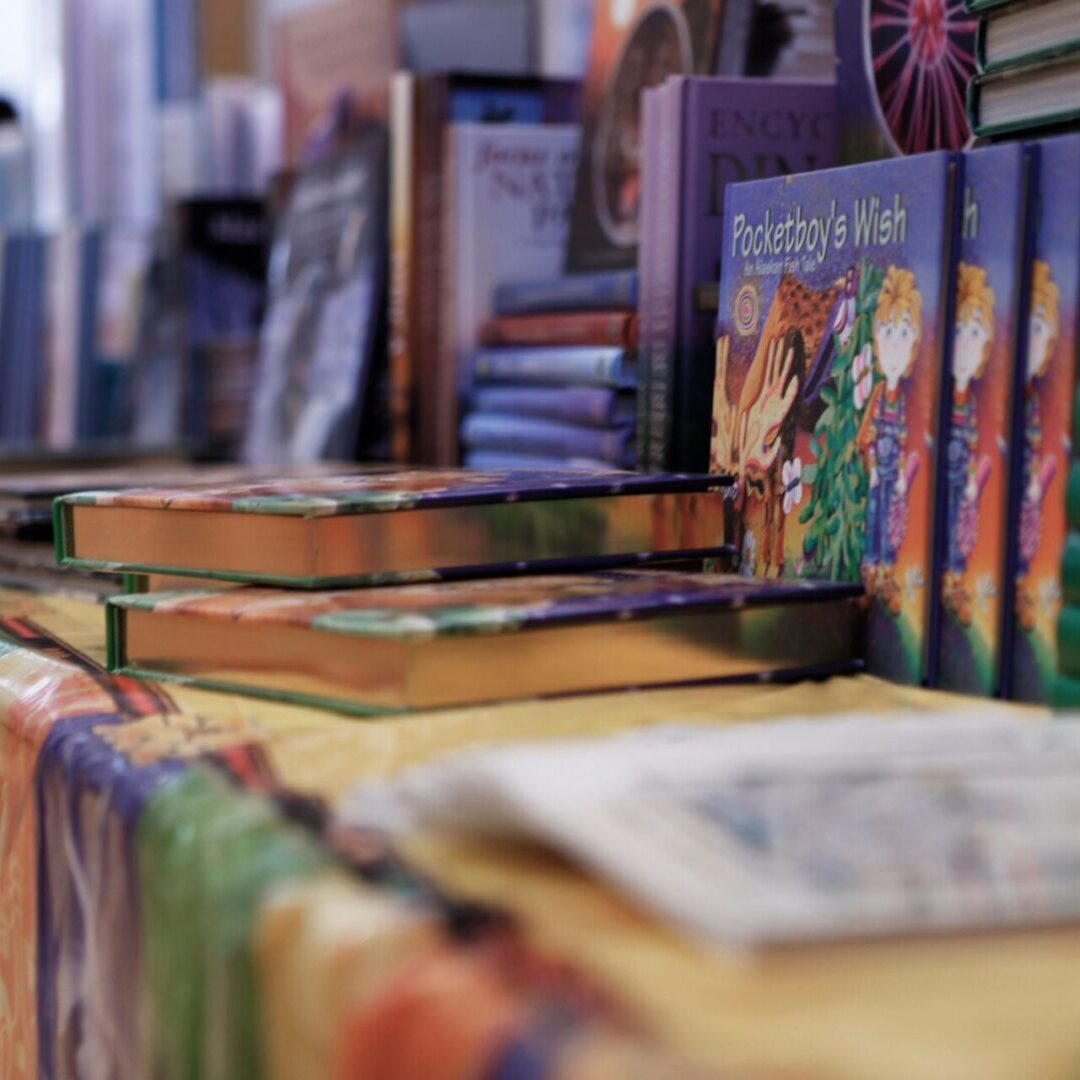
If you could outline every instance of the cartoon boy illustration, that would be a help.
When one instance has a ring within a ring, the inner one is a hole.
[[[891,572],[906,529],[906,496],[914,474],[905,454],[908,432],[903,384],[915,362],[922,333],[922,300],[911,271],[897,267],[889,267],[879,294],[873,321],[873,346],[878,369],[883,378],[874,386],[858,436],[858,445],[866,460],[870,481],[866,521],[866,546],[863,557],[863,576],[869,594],[880,593],[894,614],[899,611],[901,591]]]
[[[986,458],[977,468],[975,459],[979,436],[976,411],[977,382],[983,374],[989,359],[994,329],[993,319],[995,296],[984,269],[960,261],[958,265],[957,313],[953,357],[953,391],[949,435],[946,447],[946,477],[948,546],[943,594],[945,605],[964,624],[971,620],[971,599],[962,581],[978,534],[978,500],[988,477],[990,462]]]
[[[1056,471],[1054,457],[1040,457],[1043,446],[1043,435],[1040,411],[1040,382],[1047,372],[1056,349],[1060,326],[1059,306],[1060,290],[1051,278],[1049,265],[1038,259],[1034,264],[1029,331],[1025,394],[1025,422],[1023,476],[1025,485],[1021,505],[1017,591],[1017,607],[1019,620],[1023,629],[1032,629],[1035,621],[1034,602],[1028,576],[1041,539],[1043,503]]]

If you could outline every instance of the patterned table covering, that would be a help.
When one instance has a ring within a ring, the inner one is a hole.
[[[567,863],[538,849],[419,834],[393,852],[376,836],[334,824],[333,805],[361,778],[387,775],[470,743],[616,732],[659,722],[730,723],[801,713],[941,707],[942,696],[858,678],[813,685],[694,688],[534,702],[370,721],[174,686],[163,687],[105,675],[102,608],[70,599],[0,591],[0,1078],[370,1078],[376,1080],[638,1077],[1051,1078],[1074,1075],[1080,1065],[1080,929],[733,953],[710,951],[660,924]]]

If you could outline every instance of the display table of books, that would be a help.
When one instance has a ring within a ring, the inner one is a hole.
[[[943,753],[962,712],[991,727],[1024,717],[1023,733],[1055,731],[1039,712],[999,708],[857,677],[819,683],[697,687],[583,696],[360,720],[331,712],[107,674],[101,605],[55,596],[0,591],[0,1061],[12,1063],[7,1077],[347,1077],[576,1076],[1053,1077],[1071,1074],[1080,1062],[1080,929],[1048,929],[741,949],[711,941],[704,917],[699,934],[668,918],[624,872],[625,890],[601,883],[620,878],[617,850],[587,872],[590,816],[580,812],[581,859],[559,857],[538,843],[470,830],[464,803],[455,832],[432,827],[432,815],[403,815],[402,791],[389,782],[464,748],[558,739],[559,752],[614,737],[612,753],[591,759],[595,791],[612,793],[603,768],[644,748],[656,769],[688,739],[739,735],[738,753],[752,757],[766,725],[734,723],[782,717],[942,710]],[[737,904],[718,894],[716,901],[748,939],[793,932],[782,911],[737,918]],[[684,853],[674,846],[643,869],[661,887]],[[562,769],[567,792],[574,792],[574,768]]]

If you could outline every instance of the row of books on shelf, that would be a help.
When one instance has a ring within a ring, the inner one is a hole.
[[[1080,273],[1080,136],[1068,136],[957,153],[937,153],[730,186],[726,198],[710,469],[736,477],[728,539],[739,548],[745,571],[863,580],[869,594],[868,668],[901,681],[1044,702],[1052,693],[1058,658],[1057,639],[1077,352],[1076,308]]]

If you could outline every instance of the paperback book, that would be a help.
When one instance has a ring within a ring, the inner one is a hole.
[[[864,581],[871,601],[866,654],[871,672],[905,682],[934,684],[938,660],[939,600],[936,530],[944,487],[938,476],[942,392],[951,361],[959,215],[955,212],[963,161],[959,155],[940,153],[731,186],[727,190],[710,468],[735,475],[727,538],[740,552],[743,571],[761,576],[788,575]]]
[[[381,471],[324,477],[79,493],[56,501],[57,558],[63,565],[111,571],[170,573],[315,588],[341,584],[365,585],[518,572],[527,566],[542,570],[572,565],[619,565],[721,549],[725,477],[647,476],[616,472],[482,473],[446,470],[405,472]]]
[[[1061,568],[1067,533],[1065,489],[1072,460],[1073,401],[1076,386],[1077,304],[1080,293],[1080,201],[1075,180],[1080,173],[1080,136],[1067,136],[1039,142],[1040,180],[1037,200],[1025,377],[1022,397],[1020,503],[1015,519],[1017,563],[1013,599],[1015,606],[1015,636],[1011,654],[1010,696],[1030,702],[1049,702],[1058,665],[1057,626],[1061,605]]]
[[[966,157],[956,303],[952,377],[945,408],[947,431],[944,447],[945,516],[943,520],[944,563],[941,584],[943,611],[940,650],[940,687],[969,694],[994,695],[1007,689],[1002,660],[1012,655],[1014,609],[1011,601],[1014,555],[1009,538],[1019,505],[1020,454],[1016,450],[1023,431],[1016,426],[1024,394],[1033,230],[1029,210],[1037,185],[1037,157],[1023,145],[1013,144],[970,152]]]
[[[442,707],[529,697],[719,679],[776,678],[810,670],[851,670],[857,665],[858,586],[820,582],[751,582],[738,577],[658,571],[616,572],[418,585],[396,588],[293,594],[257,589],[149,594],[117,598],[109,607],[109,661],[111,670],[316,703],[359,713]]]

